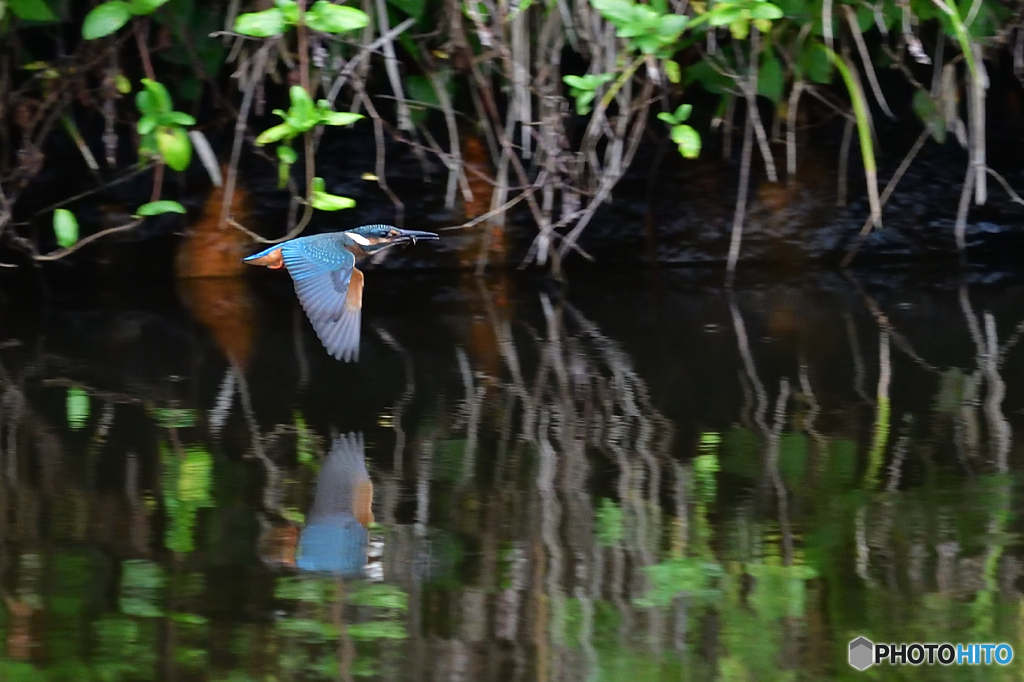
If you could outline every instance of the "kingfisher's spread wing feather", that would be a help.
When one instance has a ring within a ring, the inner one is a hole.
[[[308,238],[287,242],[280,247],[284,264],[293,279],[297,295],[318,336],[330,354],[337,359],[351,361],[358,360],[363,274],[354,268],[355,257],[335,240]]]

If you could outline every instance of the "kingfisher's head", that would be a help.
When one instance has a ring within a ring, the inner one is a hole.
[[[435,233],[411,230],[403,230],[393,226],[381,224],[363,226],[346,231],[344,234],[365,251],[369,253],[373,253],[396,244],[414,243],[418,240],[435,240],[439,238]]]

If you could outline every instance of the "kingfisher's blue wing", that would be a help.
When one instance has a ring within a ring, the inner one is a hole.
[[[363,279],[362,273],[354,268],[355,257],[333,239],[303,238],[284,243],[281,250],[284,263],[294,282],[297,295],[319,338],[332,357],[346,361],[358,360]]]

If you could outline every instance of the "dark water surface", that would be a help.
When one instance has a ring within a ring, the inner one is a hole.
[[[360,364],[338,364],[323,352],[283,275],[63,290],[44,300],[32,282],[0,285],[0,680],[578,680],[1019,679],[1021,667],[903,667],[857,672],[847,664],[848,642],[861,634],[877,642],[1006,642],[1024,655],[1020,479],[1024,397],[1024,282],[962,286],[944,280],[865,282],[825,273],[774,284],[746,284],[731,293],[665,270],[656,277],[573,279],[565,291],[528,276],[367,274]]]

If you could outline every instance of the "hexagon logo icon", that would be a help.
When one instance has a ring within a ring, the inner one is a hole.
[[[849,642],[849,664],[858,670],[862,671],[869,667],[873,664],[873,642],[861,636]]]

